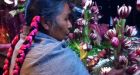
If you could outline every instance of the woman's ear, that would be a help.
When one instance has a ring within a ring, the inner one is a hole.
[[[41,24],[45,30],[49,30],[49,24],[45,21],[44,17],[41,17]]]

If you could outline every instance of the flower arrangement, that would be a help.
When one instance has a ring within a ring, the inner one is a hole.
[[[116,71],[121,69],[122,71],[119,73],[122,75],[123,73],[129,75],[127,74],[131,74],[131,75],[139,71],[140,53],[140,47],[134,47],[135,43],[137,43],[140,41],[134,40],[134,37],[137,33],[136,27],[135,26],[131,26],[125,25],[126,20],[125,18],[129,15],[131,11],[131,7],[130,6],[126,6],[124,5],[120,7],[118,5],[118,12],[119,18],[116,19],[116,18],[112,20],[113,24],[113,28],[112,29],[104,30],[103,37],[100,33],[100,31],[98,27],[98,20],[100,17],[99,10],[97,5],[96,2],[92,2],[92,0],[82,0],[83,9],[83,13],[81,17],[74,23],[76,23],[75,27],[74,32],[69,34],[69,40],[70,38],[69,47],[71,48],[75,51],[88,69],[91,73],[92,74],[93,73],[97,75],[113,75],[109,73],[112,71],[110,70]]]

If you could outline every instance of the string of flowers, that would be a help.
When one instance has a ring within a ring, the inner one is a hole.
[[[37,33],[38,31],[38,24],[40,21],[40,17],[39,16],[35,16],[32,21],[31,23],[31,27],[30,31],[32,31],[27,35],[29,36],[26,36],[25,40],[23,44],[23,46],[22,44],[18,52],[18,53],[14,67],[13,71],[13,75],[19,75],[20,74],[20,70],[24,61],[25,57],[28,52],[33,40],[33,39]],[[3,75],[9,75],[10,62],[11,60],[14,48],[20,37],[19,36],[18,34],[14,39],[11,45],[11,46],[8,51],[7,55],[7,59],[5,59],[5,64],[3,68],[4,70]]]

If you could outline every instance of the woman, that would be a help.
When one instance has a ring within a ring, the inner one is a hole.
[[[26,16],[26,21],[28,26],[31,25],[30,31],[26,37],[24,38],[19,38],[19,36],[16,36],[12,42],[12,44],[7,55],[7,59],[5,60],[4,71],[3,75],[50,75],[89,75],[86,69],[80,60],[72,50],[68,48],[65,41],[64,40],[69,32],[69,30],[72,26],[70,21],[69,20],[70,9],[67,0],[28,0],[25,14]],[[28,33],[23,32],[26,34]]]

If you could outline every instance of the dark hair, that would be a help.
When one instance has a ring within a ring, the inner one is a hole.
[[[51,23],[55,22],[55,20],[56,16],[60,14],[62,12],[64,5],[64,3],[68,2],[68,0],[35,0],[31,1],[33,0],[28,0],[27,5],[26,3],[25,18],[28,26],[29,25],[30,25],[32,18],[36,15],[44,17],[45,21],[50,21]]]
[[[67,0],[28,0],[27,3],[25,13],[25,17],[28,27],[30,24],[31,28],[31,29],[29,33],[26,37],[24,42],[21,46],[18,52],[18,54],[16,58],[13,71],[13,75],[18,75],[20,74],[20,70],[24,61],[25,57],[27,54],[32,43],[33,38],[34,38],[37,33],[39,27],[40,27],[39,23],[40,19],[40,15],[42,17],[44,17],[45,21],[51,21],[49,22],[54,23],[55,21],[56,16],[60,14],[61,13],[65,3],[67,3]],[[3,75],[9,75],[9,70],[12,57],[15,46],[19,40],[20,38],[20,37],[18,34],[13,40],[7,54],[7,58],[5,60],[3,70],[4,70]]]

